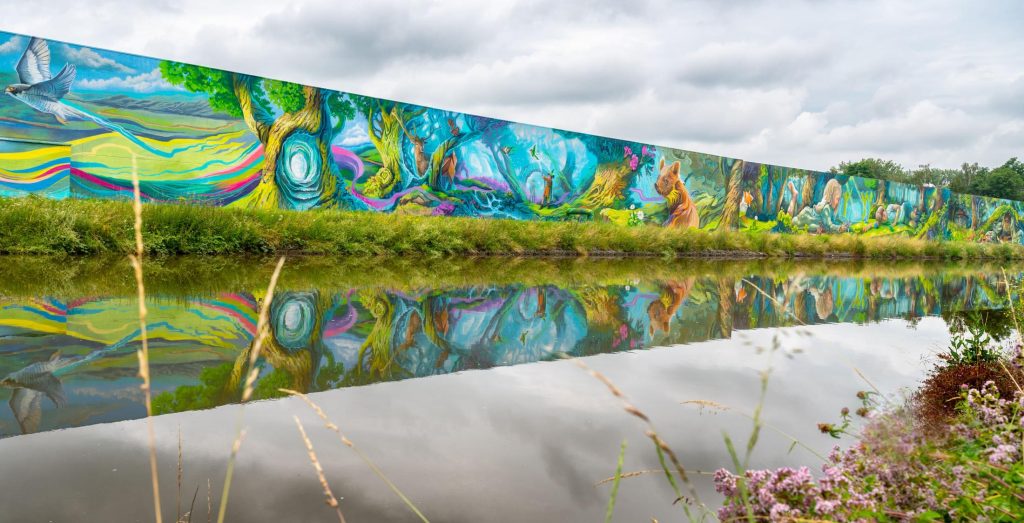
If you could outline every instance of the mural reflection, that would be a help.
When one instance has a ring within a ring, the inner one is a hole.
[[[281,289],[270,304],[270,336],[262,352],[256,399],[278,397],[280,387],[312,391],[556,359],[730,338],[735,330],[833,322],[871,322],[894,318],[910,319],[963,311],[1004,308],[1007,303],[1001,275],[991,273],[895,275],[879,277],[797,274],[786,275],[744,274],[721,276],[686,274],[671,278],[657,272],[650,278],[621,278],[614,282],[580,280],[534,284],[516,283],[392,286],[383,283],[341,288]],[[0,384],[10,406],[0,416],[0,430],[9,435],[142,417],[144,412],[136,374],[137,325],[133,300],[117,296],[85,295],[76,298],[10,297],[0,298]],[[238,400],[261,299],[259,293],[218,291],[154,296],[148,301],[156,413],[209,408]]]

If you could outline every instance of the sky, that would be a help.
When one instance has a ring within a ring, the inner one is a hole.
[[[206,0],[36,0],[5,4],[0,30],[192,63],[475,114],[775,164],[821,170],[862,157],[890,158],[907,166],[956,167],[966,161],[995,166],[1024,153],[1024,1],[736,0],[732,1],[612,0],[573,1],[511,0],[472,1]],[[125,82],[160,82],[150,71],[121,71]]]

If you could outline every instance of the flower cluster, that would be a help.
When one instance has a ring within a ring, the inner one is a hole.
[[[631,170],[632,171],[636,171],[639,167],[641,163],[655,156],[655,149],[644,144],[639,155],[635,154],[632,148],[628,146],[623,146],[623,158],[628,164]]]
[[[646,216],[643,210],[636,210],[636,205],[630,205],[630,214],[626,225],[633,226],[643,225]]]
[[[717,515],[723,520],[743,520],[751,516],[758,520],[781,520],[797,518],[843,521],[970,520],[1011,521],[1024,512],[1024,461],[1021,444],[1024,433],[1024,392],[1017,392],[1012,400],[1001,398],[994,382],[987,382],[980,389],[964,388],[958,407],[960,414],[956,424],[945,435],[937,436],[921,430],[910,409],[904,408],[882,413],[871,418],[856,443],[845,451],[836,446],[817,479],[806,469],[749,470],[738,476],[723,469],[716,472],[714,478],[716,489],[726,497]]]

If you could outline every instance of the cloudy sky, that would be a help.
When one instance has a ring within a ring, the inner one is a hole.
[[[1024,1],[860,1],[796,0],[708,2],[657,0],[597,0],[586,2],[538,0],[372,1],[152,0],[36,0],[5,4],[0,29],[103,48],[155,56],[484,115],[777,164],[824,169],[841,161],[879,155],[907,165],[956,166],[966,160],[997,166],[1011,156],[1024,156]]]

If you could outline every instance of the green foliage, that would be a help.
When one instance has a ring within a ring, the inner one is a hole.
[[[230,377],[233,365],[230,361],[217,366],[204,368],[199,375],[200,384],[196,385],[180,386],[173,391],[163,392],[155,396],[152,401],[153,413],[156,415],[212,408],[230,402],[229,394],[225,389]]]
[[[302,85],[283,81],[266,79],[263,82],[266,93],[270,101],[277,105],[281,110],[287,113],[297,112],[303,108],[306,103]]]
[[[746,471],[738,476],[721,469],[715,475],[716,488],[727,496],[718,514],[721,520],[782,521],[1018,521],[1024,510],[1024,468],[1020,443],[1024,438],[1024,393],[1016,392],[1013,398],[1003,397],[993,382],[989,381],[982,386],[963,390],[960,395],[953,428],[937,433],[927,433],[915,419],[912,408],[892,408],[871,418],[853,446],[845,451],[835,450],[823,467],[824,476],[817,480],[807,468]]]
[[[354,119],[356,115],[356,106],[348,96],[334,91],[327,99],[328,112],[336,118],[332,126],[335,133],[339,132],[347,121]]]
[[[934,168],[927,164],[912,170],[906,170],[896,162],[875,158],[866,158],[853,162],[842,162],[837,166],[830,168],[831,172],[854,176],[918,185],[930,184],[939,187],[948,187],[952,192],[1016,200],[1024,200],[1024,163],[1013,157],[1001,166],[991,169],[974,164],[965,163],[958,169],[948,169]],[[866,187],[873,188],[872,184]]]
[[[1024,200],[1024,165],[1015,158],[1012,158],[1001,166],[991,170],[984,176],[980,176],[973,180],[968,192],[985,196],[1017,200]]]
[[[971,194],[974,190],[975,181],[988,176],[989,168],[980,166],[977,162],[970,164],[965,162],[957,172],[950,179],[949,187],[951,191],[963,194]]]
[[[253,396],[256,400],[279,398],[288,395],[280,391],[279,389],[292,387],[292,380],[288,373],[282,369],[275,369],[267,375],[259,379],[253,391]]]
[[[777,228],[778,232],[791,232],[795,230],[795,227],[792,221],[793,219],[786,211],[780,210],[776,217]]]
[[[239,103],[234,91],[233,80],[233,73],[205,67],[168,61],[160,61],[159,68],[164,79],[173,85],[181,86],[191,92],[208,94],[208,102],[212,110],[223,112],[233,117],[241,117],[242,113]]]
[[[336,362],[332,352],[328,351],[326,353],[327,362],[319,367],[315,380],[315,386],[316,390],[327,390],[337,388],[345,375],[345,367],[343,362]]]
[[[983,334],[996,342],[1009,338],[1013,335],[1014,323],[1013,312],[1008,309],[944,312],[942,316],[949,326],[950,331],[952,335],[975,334]]]
[[[939,356],[948,366],[958,366],[989,362],[995,362],[1000,356],[998,348],[993,345],[994,340],[987,331],[978,311],[965,312],[966,317],[959,324],[955,323],[950,325],[951,339],[948,352]]]
[[[842,162],[837,166],[830,169],[831,173],[841,173],[850,176],[879,179],[900,182],[908,182],[910,177],[909,173],[905,171],[901,165],[893,161],[876,158],[867,158],[854,162]]]

